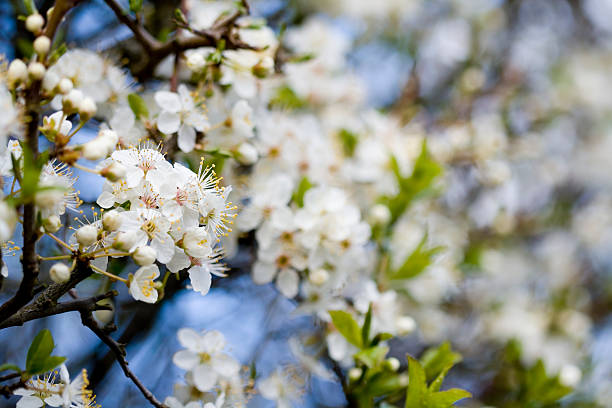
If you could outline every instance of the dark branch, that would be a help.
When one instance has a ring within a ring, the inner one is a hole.
[[[112,10],[115,14],[118,20],[127,26],[132,32],[137,41],[138,41],[148,53],[155,49],[160,47],[160,43],[135,19],[131,18],[115,0],[104,0],[105,2]]]
[[[83,324],[87,327],[105,343],[114,354],[117,361],[121,367],[124,373],[138,388],[146,399],[154,406],[158,408],[169,408],[159,401],[142,383],[138,378],[130,369],[127,361],[125,357],[126,355],[125,347],[113,339],[104,329],[100,328],[94,319],[91,311],[81,311],[81,319]]]
[[[104,294],[68,302],[60,303],[52,307],[43,309],[25,309],[12,316],[1,324],[0,325],[0,329],[16,326],[21,326],[26,322],[54,315],[77,311],[92,312],[98,310],[112,310],[112,308],[106,305],[96,304],[101,300],[109,298],[117,295],[117,291],[111,291]]]

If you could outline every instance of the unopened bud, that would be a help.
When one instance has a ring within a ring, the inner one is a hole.
[[[45,219],[44,218],[42,225],[46,233],[54,233],[56,232],[61,228],[62,224],[60,217],[56,215],[52,215]]]
[[[412,317],[408,316],[401,316],[396,319],[396,324],[398,332],[401,335],[405,335],[410,333],[414,331],[416,327],[416,323],[414,319]]]
[[[101,130],[100,130],[97,137],[106,143],[109,154],[110,152],[111,154],[119,140],[118,134],[114,131],[110,129],[103,129]]]
[[[63,110],[67,114],[71,113],[75,113],[78,109],[83,99],[83,93],[79,90],[73,89],[63,96],[62,102]]]
[[[386,224],[390,221],[391,217],[391,213],[389,209],[386,205],[382,204],[377,204],[370,208],[369,214],[369,218],[371,223],[377,225]]]
[[[97,108],[96,104],[93,99],[89,97],[85,97],[81,102],[79,106],[79,114],[82,121],[87,121],[96,114]]]
[[[104,177],[111,182],[115,182],[123,179],[126,175],[127,170],[125,166],[117,162],[114,162],[108,166],[104,168],[100,171],[100,175]]]
[[[149,246],[141,246],[136,249],[132,254],[132,258],[137,265],[144,266],[148,266],[154,263],[157,255],[156,250]]]
[[[56,283],[62,283],[67,282],[70,278],[70,269],[66,264],[62,263],[56,263],[50,268],[49,272],[50,278]]]
[[[36,13],[30,15],[26,18],[25,25],[27,30],[35,34],[39,33],[42,29],[44,25],[44,20],[43,18],[40,14]]]
[[[310,272],[308,276],[309,281],[313,284],[318,286],[322,285],[326,282],[327,282],[329,278],[329,274],[327,270],[323,268],[319,268]]]
[[[28,67],[28,73],[31,78],[35,80],[40,80],[44,77],[46,70],[45,66],[42,63],[38,62],[31,62]]]
[[[352,381],[356,381],[360,379],[363,373],[363,371],[362,369],[357,367],[352,367],[354,368],[349,369],[348,374],[349,379]]]
[[[78,229],[75,234],[76,235],[76,239],[80,246],[85,247],[91,246],[93,244],[97,241],[98,233],[97,228],[92,225],[85,225]]]
[[[23,61],[19,59],[14,59],[9,65],[7,75],[9,83],[14,83],[23,82],[27,80],[28,74],[28,69],[26,65]]]
[[[121,227],[122,219],[121,214],[115,210],[110,210],[112,211],[105,212],[102,218],[102,223],[104,230],[112,232],[117,230]]]
[[[390,357],[384,361],[384,365],[390,370],[392,371],[396,371],[398,370],[400,366],[400,362],[397,358],[393,357]]]
[[[67,94],[73,89],[73,85],[72,81],[68,78],[63,78],[59,81],[58,85],[58,89],[61,94]]]
[[[257,161],[258,157],[258,153],[256,148],[251,144],[246,142],[241,144],[238,148],[236,152],[236,158],[238,162],[244,165],[252,165]]]
[[[94,313],[95,318],[104,326],[105,326],[113,320],[114,314],[114,305],[112,300],[107,298],[108,299],[103,299],[97,302],[96,304],[110,307],[113,310],[96,310]]]
[[[35,39],[33,43],[33,47],[35,51],[39,56],[43,56],[47,54],[49,51],[51,46],[51,42],[48,36],[40,36],[39,37]]]
[[[578,385],[582,377],[582,371],[576,366],[572,364],[566,364],[562,366],[559,375],[559,382],[563,385],[570,387],[574,387]]]
[[[45,92],[49,94],[54,95],[59,82],[59,78],[57,74],[51,71],[47,71],[43,79],[42,83],[42,87]]]
[[[139,237],[138,233],[132,230],[132,231],[123,232],[119,232],[112,246],[115,249],[122,251],[131,251],[134,246],[138,243]]]

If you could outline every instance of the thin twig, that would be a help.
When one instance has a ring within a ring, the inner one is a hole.
[[[81,311],[81,319],[83,324],[87,327],[103,341],[110,349],[114,354],[117,361],[121,367],[124,373],[138,388],[146,399],[154,406],[158,408],[169,408],[159,401],[146,387],[130,369],[128,365],[128,362],[125,357],[126,353],[124,345],[120,344],[111,337],[106,331],[99,327],[97,323],[94,319],[91,311]]]

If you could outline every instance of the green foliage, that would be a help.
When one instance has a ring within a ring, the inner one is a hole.
[[[434,182],[443,172],[443,168],[428,155],[426,142],[424,140],[421,152],[415,163],[412,173],[408,178],[402,175],[396,158],[392,156],[390,160],[390,165],[399,187],[399,193],[392,197],[387,197],[383,198],[383,203],[387,205],[391,212],[391,224],[395,223],[398,219],[410,205],[412,201],[424,195],[431,190]]]
[[[304,201],[303,203],[305,193],[314,186],[305,175],[300,181],[300,182],[292,197],[293,202],[295,202],[299,207],[303,207]]]
[[[351,158],[354,154],[359,141],[358,136],[354,133],[346,129],[342,129],[338,132],[338,136],[342,144],[344,155]]]
[[[21,372],[22,370],[17,365],[8,363],[6,363],[1,365],[0,366],[0,372],[5,371],[12,371]]]
[[[348,342],[359,348],[363,348],[361,329],[350,313],[342,310],[337,310],[333,311],[329,311],[333,323],[336,328]]]
[[[142,8],[143,2],[143,0],[129,0],[129,7],[131,11],[135,13],[139,12]]]
[[[134,93],[128,94],[128,103],[136,118],[136,119],[140,120],[143,118],[149,118],[149,112],[146,104],[142,97]]]
[[[421,363],[426,373],[427,380],[429,381],[435,378],[448,367],[451,367],[461,361],[461,354],[452,351],[449,341],[443,343],[438,347],[429,349],[424,353],[420,360]]]
[[[407,355],[409,371],[409,383],[406,395],[405,408],[447,408],[453,406],[454,403],[462,399],[471,397],[471,393],[457,388],[444,391],[439,391],[440,387],[447,372],[452,367],[452,363],[446,366],[437,376],[431,384],[427,385],[427,375],[425,369],[421,363],[410,356]]]
[[[283,86],[278,88],[275,96],[270,100],[269,105],[270,108],[274,108],[290,110],[294,110],[303,109],[307,106],[307,102],[301,99],[289,86]]]
[[[50,330],[42,329],[37,335],[32,342],[28,351],[26,361],[26,370],[27,374],[32,375],[42,374],[51,370],[64,362],[67,358],[58,356],[50,356],[55,346]]]
[[[24,0],[24,5],[26,9],[28,15],[38,13],[38,11],[34,0]]]
[[[389,270],[388,277],[391,280],[401,280],[414,278],[420,274],[431,264],[433,256],[439,252],[443,248],[441,247],[426,248],[425,245],[427,240],[427,236],[425,236],[414,251],[407,257],[402,265],[397,270]]]
[[[519,343],[511,340],[507,345],[500,362],[496,364],[497,374],[488,388],[481,398],[484,403],[501,408],[552,408],[561,407],[559,400],[571,392],[573,389],[560,383],[558,376],[549,376],[542,361],[538,360],[533,366],[525,366],[521,360],[521,349]]]

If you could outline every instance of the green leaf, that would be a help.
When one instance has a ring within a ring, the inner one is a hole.
[[[412,173],[409,177],[404,177],[401,173],[398,162],[393,155],[390,159],[390,167],[395,176],[400,191],[396,196],[390,197],[386,197],[383,201],[389,208],[392,215],[391,224],[395,223],[398,219],[408,207],[412,201],[422,196],[431,189],[434,181],[442,174],[443,168],[435,161],[430,156],[427,151],[426,141],[424,141],[420,155],[415,161]]]
[[[452,365],[448,365],[447,367],[440,372],[434,380],[429,386],[429,390],[433,392],[437,392],[440,388],[446,375],[448,372],[452,367]]]
[[[38,13],[34,0],[24,0],[24,5],[26,9],[28,15]]]
[[[427,405],[428,408],[447,408],[453,406],[454,403],[462,399],[471,397],[471,393],[467,391],[455,388],[440,392],[433,393],[429,398]]]
[[[355,359],[365,365],[369,368],[374,368],[379,366],[383,361],[389,350],[389,348],[385,346],[377,346],[364,349],[354,355]]]
[[[1,365],[0,366],[0,372],[5,371],[12,371],[21,372],[22,370],[17,365],[8,363],[6,363]]]
[[[392,334],[384,332],[380,333],[378,333],[373,339],[370,345],[373,346],[377,345],[381,342],[392,338],[393,336]]]
[[[34,54],[34,49],[32,41],[22,37],[18,37],[16,41],[16,46],[19,51],[24,57],[29,58]]]
[[[40,366],[50,355],[54,347],[54,342],[50,331],[46,329],[42,329],[36,336],[29,347],[26,360],[26,370],[31,374],[39,373]]]
[[[292,199],[299,207],[303,207],[304,203],[303,201],[305,193],[314,186],[305,175],[300,181],[296,190],[293,195]]]
[[[371,325],[372,313],[372,303],[370,303],[365,317],[364,324],[363,324],[361,332],[362,336],[362,343],[364,347],[369,345],[369,338]]]
[[[414,251],[407,257],[402,265],[397,270],[389,272],[389,279],[396,280],[410,279],[419,275],[431,264],[433,256],[442,250],[442,247],[425,248],[427,238],[427,234],[422,240]]]
[[[348,157],[352,157],[358,144],[359,140],[358,136],[354,133],[344,128],[339,131],[338,136],[342,143],[344,154]]]
[[[270,108],[276,108],[286,110],[296,110],[305,108],[307,106],[307,102],[301,99],[289,86],[283,86],[277,89],[276,94],[269,102]]]
[[[454,365],[461,361],[461,354],[452,351],[451,346],[449,342],[445,342],[436,348],[428,349],[423,355],[420,360],[425,370],[427,379],[430,380],[436,378],[441,373],[450,369]]]
[[[36,364],[36,369],[32,371],[27,371],[33,375],[40,374],[48,372],[52,370],[61,364],[66,361],[66,357],[56,356],[50,356],[38,364]]]
[[[342,310],[337,310],[333,311],[329,311],[333,323],[336,328],[345,338],[348,342],[361,349],[363,345],[361,337],[361,330],[358,324],[354,319],[351,314]]]
[[[128,103],[136,118],[140,120],[142,118],[149,118],[149,112],[146,104],[142,97],[134,93],[128,94]]]
[[[132,12],[136,13],[140,11],[142,7],[143,1],[144,0],[129,0],[129,7]]]
[[[407,357],[409,372],[409,383],[405,403],[405,408],[418,408],[423,407],[427,397],[428,391],[426,383],[426,377],[424,369],[418,361],[408,355]]]

